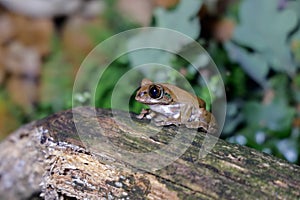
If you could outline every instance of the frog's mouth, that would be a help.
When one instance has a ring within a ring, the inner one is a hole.
[[[162,99],[155,99],[148,97],[149,98],[141,97],[138,93],[135,98],[135,100],[141,103],[148,105],[166,105],[170,104],[170,102],[162,101]]]
[[[151,100],[147,99],[142,99],[138,97],[134,98],[139,102],[144,104],[151,105],[159,105],[157,106],[162,105],[168,105],[171,103],[165,102],[161,102],[160,100],[156,100],[150,99]]]

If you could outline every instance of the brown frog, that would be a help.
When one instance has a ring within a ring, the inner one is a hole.
[[[150,109],[143,109],[141,113],[136,117],[140,119],[146,118],[154,120],[155,125],[160,126],[164,126],[173,124],[177,126],[183,124],[188,128],[201,128],[210,133],[213,134],[217,133],[218,127],[216,121],[214,117],[210,112],[206,110],[206,104],[203,100],[176,86],[171,84],[163,83],[154,83],[148,79],[143,79],[140,88],[137,92],[135,99],[139,102],[144,104],[149,105]]]

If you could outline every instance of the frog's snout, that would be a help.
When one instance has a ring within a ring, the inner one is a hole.
[[[143,98],[145,96],[146,92],[138,92],[136,95],[135,99],[137,100]]]

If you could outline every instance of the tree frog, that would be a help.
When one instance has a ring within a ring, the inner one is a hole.
[[[143,109],[137,117],[139,119],[153,119],[156,126],[161,126],[174,125],[178,126],[182,124],[189,128],[202,128],[207,132],[213,134],[217,133],[218,127],[216,121],[214,117],[210,112],[206,110],[206,105],[205,101],[174,85],[165,83],[154,83],[150,80],[145,78],[142,81],[140,89],[137,92],[135,98],[137,101],[147,105],[149,105],[150,109]]]

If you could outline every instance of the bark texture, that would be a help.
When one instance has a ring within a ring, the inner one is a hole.
[[[203,132],[198,132],[190,144],[181,144],[183,149],[188,148],[181,156],[163,168],[153,171],[147,170],[147,162],[128,162],[121,156],[116,156],[110,151],[100,151],[94,141],[107,141],[100,144],[105,149],[107,145],[119,147],[114,153],[120,155],[123,152],[133,152],[141,156],[164,147],[172,141],[180,131],[186,135],[191,134],[192,130],[173,126],[161,128],[153,126],[142,120],[135,120],[134,113],[129,116],[124,112],[97,109],[94,116],[94,109],[87,107],[75,108],[76,116],[75,123],[74,122],[72,110],[65,111],[31,123],[22,127],[0,144],[0,199],[116,199],[300,199],[300,167],[274,157],[243,146],[231,144],[219,139],[213,149],[204,157],[198,160],[198,153],[206,136]],[[153,160],[152,163],[159,163],[168,159],[167,155],[172,155],[173,151],[171,147],[157,160]],[[77,129],[81,129],[82,134],[78,135]],[[132,124],[134,119],[134,129]],[[95,126],[96,121],[99,126]]]

